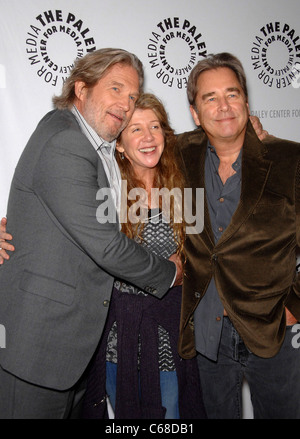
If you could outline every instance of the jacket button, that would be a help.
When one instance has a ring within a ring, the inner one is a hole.
[[[152,294],[154,294],[154,295],[158,293],[158,290],[150,286],[146,286],[144,289],[145,292]]]
[[[103,302],[103,306],[106,307],[108,307],[110,302],[109,300],[104,300]]]
[[[195,296],[197,299],[201,297],[201,294],[199,292],[195,292]]]
[[[218,256],[215,252],[212,256],[212,258],[215,262],[216,261],[218,260]]]

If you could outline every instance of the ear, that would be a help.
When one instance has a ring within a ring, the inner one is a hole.
[[[194,107],[195,106],[190,105],[190,111],[194,121],[197,126],[200,126],[201,125],[199,119],[198,114]]]
[[[123,147],[120,139],[118,139],[116,143],[116,148],[118,152],[123,153],[125,151]]]
[[[86,88],[85,82],[81,81],[76,81],[74,87],[75,94],[77,98],[77,99],[82,100],[85,94],[87,89]]]

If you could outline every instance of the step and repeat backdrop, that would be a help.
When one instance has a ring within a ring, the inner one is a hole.
[[[166,107],[176,133],[193,129],[194,125],[189,112],[186,94],[186,84],[190,72],[197,62],[210,53],[228,51],[239,57],[247,72],[251,113],[259,117],[265,129],[277,136],[300,142],[300,0],[253,0],[249,2],[237,0],[148,0],[23,0],[0,0],[0,206],[0,217],[5,215],[10,183],[18,159],[28,139],[41,117],[52,108],[52,95],[58,94],[76,59],[100,47],[120,47],[135,53],[143,61],[146,77],[145,90],[160,96]],[[251,406],[245,387],[245,417],[251,417]]]

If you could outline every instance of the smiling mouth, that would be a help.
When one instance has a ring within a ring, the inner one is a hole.
[[[124,119],[124,117],[122,116],[117,115],[113,113],[108,112],[108,113],[112,118],[121,123],[123,123]]]
[[[234,119],[235,119],[232,115],[231,117],[230,116],[220,119],[218,119],[217,122],[223,122],[230,121]]]
[[[154,146],[152,147],[147,147],[139,149],[139,152],[145,153],[149,153],[155,151],[156,147]]]

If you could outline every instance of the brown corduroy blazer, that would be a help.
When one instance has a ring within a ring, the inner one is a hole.
[[[179,341],[179,354],[186,359],[196,355],[194,339],[193,314],[199,302],[204,295],[212,276],[214,276],[218,292],[230,319],[249,349],[258,356],[267,358],[275,355],[279,350],[284,338],[286,325],[285,314],[285,306],[300,321],[300,279],[296,275],[296,251],[300,243],[300,144],[270,136],[263,143],[258,139],[249,121],[247,128],[243,149],[241,194],[240,201],[229,225],[218,242],[214,242],[206,199],[204,203],[204,230],[199,234],[188,234],[185,247],[187,258],[184,281]],[[179,135],[177,143],[180,163],[186,178],[186,187],[195,188],[205,188],[204,174],[207,137],[200,127],[194,131]]]

